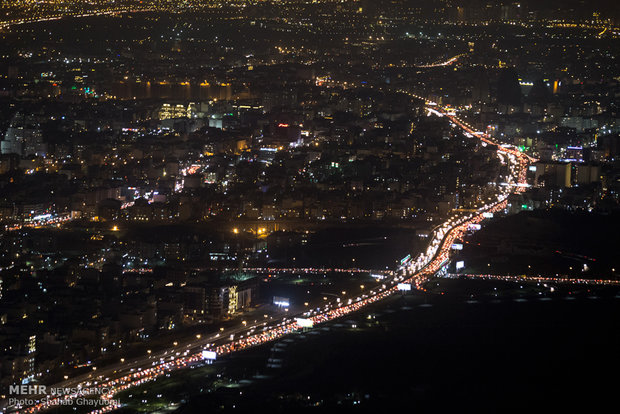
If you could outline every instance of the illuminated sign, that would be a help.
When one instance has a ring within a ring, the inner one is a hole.
[[[400,263],[401,265],[402,266],[410,260],[411,260],[411,256],[410,254],[405,257],[406,258],[401,259]]]
[[[451,245],[451,249],[456,250],[462,250],[463,248],[463,244],[459,243],[455,243]]]
[[[274,296],[273,299],[273,304],[280,307],[289,307],[290,305],[290,303],[289,298]]]
[[[404,283],[400,283],[397,285],[397,289],[400,291],[411,291],[411,284]]]
[[[313,326],[313,321],[309,319],[301,318],[296,318],[296,322],[300,328],[312,328]]]
[[[474,231],[476,231],[481,229],[481,225],[476,223],[471,223],[473,224],[469,224],[468,229]]]
[[[528,167],[529,171],[534,172],[538,171],[537,170],[537,167],[534,165]]]
[[[465,266],[464,261],[459,261],[457,262],[456,263],[456,269],[457,271],[464,268]]]
[[[481,215],[485,218],[493,218],[493,213],[489,212],[485,212]]]
[[[202,350],[202,359],[211,360],[215,360],[217,356],[217,353],[213,351]]]
[[[41,214],[43,215],[38,215],[33,217],[34,222],[35,221],[37,221],[49,219],[53,216],[50,214]]]

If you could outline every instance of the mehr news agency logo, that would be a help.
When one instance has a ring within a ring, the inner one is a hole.
[[[58,405],[69,406],[73,405],[99,407],[103,406],[120,405],[120,401],[107,398],[96,398],[109,394],[112,389],[104,387],[50,387],[43,385],[10,385],[7,400],[8,406],[19,406],[24,407],[31,406],[42,403],[47,403],[50,405]]]

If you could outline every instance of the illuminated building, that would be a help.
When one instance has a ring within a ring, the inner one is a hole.
[[[161,107],[158,113],[158,118],[161,120],[171,119],[182,118],[190,117],[190,109],[195,104],[191,104],[187,106],[180,104],[173,105],[175,104],[164,103]]]

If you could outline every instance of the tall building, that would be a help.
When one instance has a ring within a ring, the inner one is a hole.
[[[601,168],[599,165],[577,164],[575,170],[575,180],[577,184],[581,185],[585,185],[593,183],[600,182],[602,177],[601,176]]]
[[[517,74],[514,68],[505,68],[500,71],[497,86],[497,102],[501,104],[512,105],[521,105],[521,91]]]
[[[476,74],[474,78],[474,82],[472,90],[472,99],[474,102],[487,103],[490,101],[490,90],[488,78],[488,75],[484,69],[482,69]]]
[[[4,140],[0,142],[0,152],[3,154],[16,154],[22,156],[45,156],[47,151],[47,147],[43,140],[42,133],[38,124],[28,117],[16,112],[13,118],[10,125],[5,134]]]
[[[537,162],[535,165],[535,182],[539,185],[544,184],[545,186],[558,187],[571,187],[571,176],[572,168],[571,163],[541,162]]]
[[[530,90],[528,96],[528,100],[533,103],[545,104],[549,102],[552,96],[551,92],[545,83],[542,79],[538,79],[534,84]]]

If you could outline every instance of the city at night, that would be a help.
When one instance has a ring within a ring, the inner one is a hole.
[[[0,4],[0,414],[381,413],[611,412],[616,410],[620,380],[620,18],[620,6],[612,0],[3,0]]]

